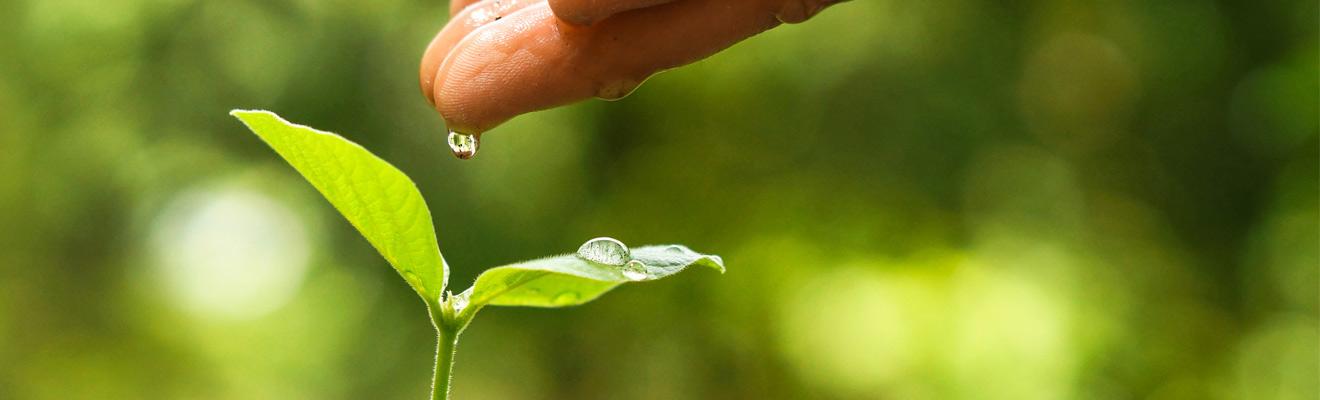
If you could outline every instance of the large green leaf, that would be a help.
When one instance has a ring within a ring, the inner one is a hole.
[[[700,254],[680,245],[662,245],[637,248],[631,250],[631,259],[645,264],[644,275],[626,276],[621,267],[587,261],[574,254],[564,255],[523,262],[489,269],[478,277],[468,297],[468,308],[487,305],[508,306],[560,307],[586,303],[621,284],[629,282],[655,280],[680,272],[690,266],[704,266],[724,272],[723,260],[718,256]]]
[[[335,134],[288,122],[272,112],[235,110],[230,113],[239,119],[298,171],[351,223],[428,303],[436,301],[445,287],[448,269],[439,251],[430,212],[414,183],[402,172],[357,144]]]

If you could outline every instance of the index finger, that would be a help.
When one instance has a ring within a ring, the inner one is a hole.
[[[573,27],[558,18],[546,3],[533,4],[507,16],[501,21],[478,28],[457,43],[434,73],[433,104],[451,131],[479,134],[517,115],[595,97],[610,99],[621,98],[655,72],[693,62],[779,24],[776,13],[782,0],[684,0],[616,15],[590,27]]]
[[[515,11],[533,3],[538,0],[469,0],[463,8],[453,15],[445,26],[433,39],[426,49],[422,59],[420,71],[420,83],[423,94],[433,106],[435,102],[433,94],[435,75],[438,68],[452,48],[459,40],[472,31],[482,26],[499,20],[504,15]],[[465,0],[455,0],[451,5],[456,5]]]

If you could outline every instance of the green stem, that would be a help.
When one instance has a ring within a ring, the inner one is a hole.
[[[434,373],[432,392],[432,400],[448,400],[451,383],[452,371],[458,338],[458,332],[450,329],[443,324],[437,324],[438,340],[436,362]]]
[[[459,310],[455,308],[466,302],[466,296],[461,296],[458,301],[451,293],[446,292],[445,296],[434,301],[427,301],[428,310],[437,333],[437,342],[436,365],[434,372],[431,400],[448,400],[451,386],[453,365],[459,336],[472,318],[475,310]]]

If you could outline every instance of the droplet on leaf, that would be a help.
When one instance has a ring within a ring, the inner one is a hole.
[[[630,260],[620,269],[625,278],[633,281],[637,281],[645,279],[648,277],[646,266],[643,262],[636,260]]]
[[[449,296],[451,305],[455,312],[461,312],[469,303],[469,297],[471,293],[471,289],[470,289],[457,295],[450,293]]]
[[[631,259],[630,252],[626,245],[616,239],[604,237],[589,240],[581,245],[577,252],[577,256],[585,260],[601,264],[616,266],[622,266]]]

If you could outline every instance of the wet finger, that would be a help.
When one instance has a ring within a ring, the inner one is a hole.
[[[472,31],[484,25],[500,20],[505,16],[539,0],[482,0],[480,1],[467,1],[464,8],[453,16],[448,23],[432,40],[425,51],[421,63],[419,77],[422,93],[434,106],[433,90],[435,74],[438,68],[455,44]],[[454,0],[452,4],[459,4],[465,0]]]
[[[802,0],[684,0],[615,15],[589,27],[576,26],[560,21],[546,4],[537,3],[512,14],[499,24],[478,28],[456,45],[436,73],[434,104],[451,129],[474,134],[487,130],[517,115],[595,97],[617,99],[627,94],[653,73],[693,62],[779,24],[782,20],[797,20]]]

